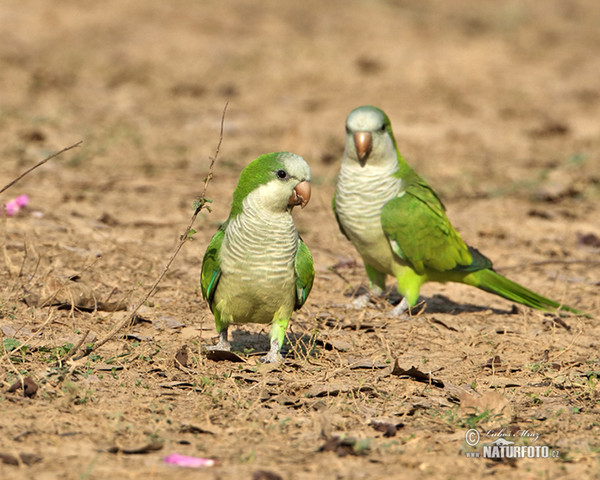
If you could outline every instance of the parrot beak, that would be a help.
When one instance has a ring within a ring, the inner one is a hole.
[[[361,167],[364,167],[367,159],[372,149],[372,137],[371,133],[362,131],[354,133],[354,141],[358,157]]]
[[[311,195],[311,187],[309,182],[305,180],[299,183],[294,189],[289,199],[288,205],[293,206],[300,205],[302,209],[307,205],[310,199]]]

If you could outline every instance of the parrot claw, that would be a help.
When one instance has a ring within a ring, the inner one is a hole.
[[[206,347],[207,350],[212,351],[231,351],[231,346],[229,342],[224,343],[220,341],[215,345],[209,346]]]
[[[263,363],[278,363],[284,359],[280,353],[280,348],[279,344],[275,339],[271,343],[271,347],[268,353],[264,356],[259,359]]]
[[[400,317],[404,316],[407,311],[410,315],[410,307],[407,302],[405,297],[403,298],[401,302],[395,307],[391,310],[390,315],[394,317]]]
[[[219,333],[219,340],[217,344],[215,345],[206,347],[207,350],[214,351],[231,351],[231,345],[227,339],[227,330],[225,330]]]
[[[370,295],[368,294],[364,294],[355,298],[350,305],[354,309],[358,310],[366,308],[370,302]]]

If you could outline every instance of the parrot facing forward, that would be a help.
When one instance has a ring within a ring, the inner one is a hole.
[[[417,303],[421,285],[428,281],[464,283],[536,309],[548,311],[558,309],[576,313],[582,312],[544,297],[500,275],[493,270],[491,261],[477,250],[465,244],[446,216],[445,207],[435,192],[405,161],[398,150],[389,119],[383,111],[373,106],[362,106],[353,110],[347,118],[345,147],[333,202],[333,209],[342,233],[353,243],[363,260],[371,289],[380,294],[384,291],[387,274],[396,277],[398,291],[404,297],[391,313],[399,316]]]
[[[286,329],[293,311],[302,307],[311,291],[314,277],[314,266],[311,254],[297,232],[291,213],[294,206],[304,207],[310,199],[310,168],[302,157],[288,152],[278,152],[263,155],[248,164],[242,172],[234,193],[229,217],[212,238],[203,259],[201,275],[201,291],[214,315],[219,341],[211,350],[230,350],[228,339],[228,325],[236,323],[271,323],[269,353],[261,359],[267,363],[281,360],[280,350],[284,341]]]

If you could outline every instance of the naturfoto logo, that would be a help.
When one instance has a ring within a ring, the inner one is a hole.
[[[489,438],[496,438],[491,442],[483,443],[481,447],[481,451],[469,451],[464,454],[469,458],[487,458],[491,459],[508,458],[557,458],[561,453],[557,450],[551,450],[549,446],[541,445],[516,445],[514,441],[509,440],[506,438],[517,438],[526,439],[536,442],[539,438],[539,434],[526,429],[513,431],[504,428],[500,430],[489,430],[483,434]],[[480,443],[482,434],[476,429],[469,429],[465,435],[465,441],[468,446],[473,447],[477,447]]]

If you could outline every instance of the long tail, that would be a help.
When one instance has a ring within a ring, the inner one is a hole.
[[[566,305],[561,304],[538,294],[508,279],[489,269],[483,269],[469,275],[465,280],[468,283],[490,293],[498,295],[512,301],[543,311],[551,311],[560,310],[582,315],[588,315],[578,310]]]

